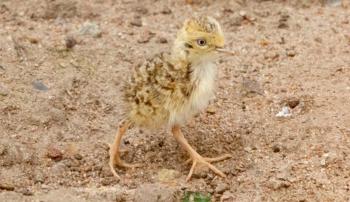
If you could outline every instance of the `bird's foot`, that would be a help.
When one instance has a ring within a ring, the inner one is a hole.
[[[119,153],[119,152],[113,154],[110,150],[110,155],[109,166],[113,175],[119,179],[121,179],[120,178],[115,169],[114,165],[121,167],[134,169],[135,168],[141,167],[141,164],[133,164],[127,163],[121,160]]]
[[[185,162],[188,163],[192,161],[192,165],[189,173],[186,179],[186,181],[189,181],[192,176],[193,173],[195,168],[198,164],[202,164],[208,167],[215,173],[220,176],[222,177],[226,177],[226,175],[221,171],[211,164],[211,162],[215,162],[224,160],[232,157],[231,155],[227,154],[223,155],[218,157],[212,158],[203,157],[198,154],[194,154],[190,159]]]

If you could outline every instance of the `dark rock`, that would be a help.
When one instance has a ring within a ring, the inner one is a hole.
[[[167,39],[164,37],[159,37],[157,40],[157,42],[163,44],[168,43]]]
[[[289,27],[288,23],[289,15],[286,13],[282,13],[281,15],[278,23],[279,23],[277,27],[281,29],[285,29]]]
[[[272,148],[273,152],[276,153],[280,152],[281,151],[281,147],[280,149],[279,145],[274,145]]]
[[[287,50],[287,56],[290,57],[294,57],[296,55],[296,51],[294,50]]]
[[[287,105],[292,109],[298,106],[300,103],[299,99],[295,98],[294,98],[287,100]]]
[[[50,145],[47,149],[47,156],[52,159],[56,161],[58,161],[62,159],[63,155],[63,153],[55,146],[54,145]]]
[[[141,18],[135,17],[134,19],[130,21],[130,25],[138,27],[141,27],[142,26],[142,22]]]
[[[172,13],[171,9],[167,7],[164,7],[161,11],[161,13],[167,15]]]
[[[39,40],[37,38],[33,37],[27,37],[27,39],[28,39],[30,43],[34,44],[38,44],[39,42]]]
[[[5,154],[6,150],[6,146],[5,145],[0,143],[0,156]]]
[[[4,179],[0,179],[0,190],[13,191],[15,188],[15,184],[11,181]]]
[[[65,39],[65,45],[67,49],[72,49],[77,43],[77,42],[73,36],[67,36]]]

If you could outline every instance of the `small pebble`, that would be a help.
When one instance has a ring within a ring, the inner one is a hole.
[[[287,56],[292,57],[294,57],[296,54],[295,50],[288,50],[287,52]]]
[[[231,192],[227,191],[225,191],[220,198],[220,202],[226,202],[233,201],[234,197],[234,196]]]
[[[167,8],[169,7],[164,7],[161,12],[163,14],[167,15],[172,13],[171,9]]]
[[[0,96],[7,96],[9,94],[9,90],[2,84],[0,82]]]
[[[281,149],[280,148],[278,145],[274,145],[272,148],[273,152],[276,153],[280,152]]]
[[[82,155],[78,153],[79,154],[75,154],[74,157],[74,158],[78,160],[82,160],[83,158],[83,156]]]
[[[44,183],[45,179],[45,177],[43,173],[44,172],[42,172],[38,170],[37,172],[36,170],[33,177],[34,183]]]
[[[334,7],[341,6],[342,4],[342,0],[325,0],[323,1],[327,4],[326,5]]]
[[[288,23],[289,15],[287,13],[283,13],[282,15],[281,13],[281,16],[279,20],[279,23],[277,27],[281,29],[285,29],[289,27]]]
[[[62,159],[63,155],[63,153],[56,147],[52,145],[48,147],[47,150],[47,156],[52,159],[58,161]]]
[[[21,188],[15,191],[22,194],[25,196],[31,196],[35,193],[30,189],[28,188]]]
[[[241,26],[244,19],[244,17],[237,13],[234,13],[230,20],[230,25],[233,26]]]
[[[281,22],[278,24],[278,28],[281,29],[285,29],[289,27],[287,23],[285,22]]]
[[[277,117],[288,117],[292,115],[290,111],[290,108],[286,106],[282,107],[282,110],[275,115]]]
[[[0,144],[0,155],[1,155],[5,154],[6,150],[6,146],[2,144]]]
[[[223,183],[220,183],[216,186],[215,191],[216,193],[221,194],[227,190],[229,189],[227,188],[229,188],[227,184]]]
[[[155,34],[149,31],[145,31],[143,32],[142,32],[137,41],[139,43],[145,43],[149,42],[151,38],[153,38],[154,35]]]
[[[116,177],[112,176],[113,177],[104,178],[101,180],[101,184],[104,186],[108,186],[116,183],[117,181],[118,183],[118,179]]]
[[[27,37],[27,39],[28,39],[30,43],[34,44],[38,44],[39,40],[37,38],[31,37]]]
[[[214,106],[208,106],[206,112],[207,110],[207,113],[211,114],[215,114],[216,112],[216,110]]]
[[[148,9],[144,7],[140,6],[141,7],[137,7],[135,10],[136,12],[140,14],[145,15],[148,13]]]
[[[287,188],[291,186],[291,183],[287,181],[275,179],[271,179],[268,183],[267,186],[272,189],[274,190],[278,190],[283,188]]]
[[[256,93],[262,95],[264,94],[264,91],[260,83],[254,80],[249,79],[244,77],[242,83],[244,90],[248,92],[249,93]]]
[[[72,49],[77,43],[77,42],[73,36],[67,36],[65,39],[65,45],[67,49]]]
[[[142,26],[142,22],[141,18],[134,18],[134,19],[130,21],[130,25],[138,27],[141,27]]]
[[[248,14],[244,11],[240,11],[239,14],[240,16],[244,17]]]
[[[321,37],[318,37],[314,38],[314,41],[319,42],[317,43],[322,43],[323,41]]]
[[[13,182],[5,180],[2,179],[0,182],[0,190],[14,191],[13,190],[15,189],[15,186]]]
[[[287,101],[287,105],[292,109],[293,109],[299,105],[300,103],[301,102],[297,99],[291,99]]]
[[[56,174],[54,175],[61,175],[67,171],[68,169],[66,165],[65,166],[64,162],[59,162],[57,163],[56,163],[52,166],[50,170],[52,170],[49,172],[54,173]]]
[[[159,43],[163,44],[168,43],[167,39],[164,37],[159,37],[157,41]]]
[[[80,34],[83,35],[90,35],[96,38],[100,38],[102,36],[102,32],[99,26],[94,22],[85,22],[81,27],[79,31]]]
[[[40,81],[36,81],[38,80],[32,82],[32,86],[36,89],[42,91],[48,91],[48,87]]]

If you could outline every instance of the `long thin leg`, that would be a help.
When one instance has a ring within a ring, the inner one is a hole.
[[[195,168],[198,164],[203,164],[207,166],[218,175],[222,176],[220,177],[225,177],[225,174],[208,162],[220,161],[231,157],[231,155],[227,154],[224,155],[219,157],[213,158],[204,158],[193,149],[183,135],[179,126],[177,125],[176,125],[172,127],[172,134],[185,150],[189,153],[190,157],[193,162],[189,173],[186,179],[187,181],[190,180]]]
[[[110,155],[109,165],[112,172],[115,177],[120,178],[118,174],[116,172],[114,166],[115,165],[123,167],[132,168],[138,167],[141,165],[137,164],[129,164],[122,161],[120,157],[120,145],[122,138],[126,131],[130,126],[131,125],[130,121],[126,120],[124,120],[119,123],[117,134],[116,134],[114,142],[110,147],[109,153]]]

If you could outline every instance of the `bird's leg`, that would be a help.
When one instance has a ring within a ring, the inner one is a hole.
[[[190,180],[195,168],[198,164],[203,164],[207,166],[218,175],[222,176],[220,177],[225,177],[225,174],[218,169],[209,162],[211,162],[220,161],[231,157],[231,155],[227,154],[214,158],[207,158],[203,157],[194,150],[190,145],[183,135],[179,126],[177,125],[176,125],[172,127],[172,133],[173,135],[176,139],[189,154],[192,161],[193,162],[189,173],[186,179],[186,181]]]
[[[121,140],[126,131],[129,127],[131,125],[130,121],[126,120],[124,120],[119,123],[118,130],[113,143],[110,147],[109,154],[110,155],[109,164],[111,170],[114,176],[117,176],[115,177],[119,178],[119,176],[116,172],[114,166],[115,165],[122,167],[131,168],[139,167],[141,165],[137,164],[129,164],[125,162],[122,161],[120,157],[120,146]]]

